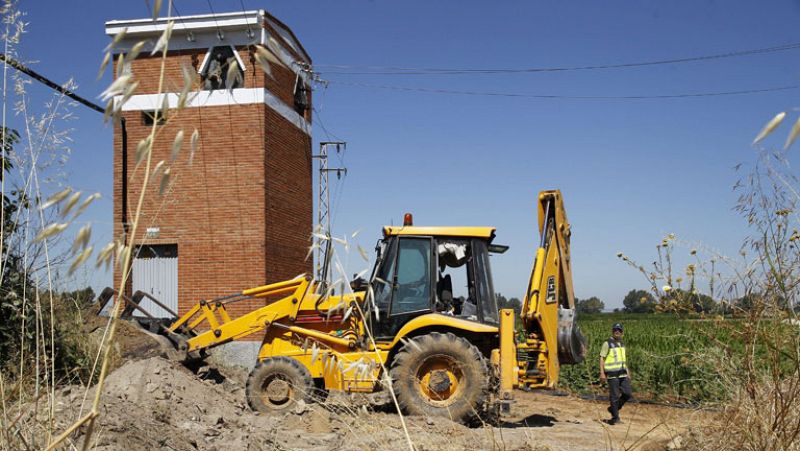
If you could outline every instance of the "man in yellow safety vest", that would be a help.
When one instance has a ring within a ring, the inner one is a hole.
[[[613,425],[621,422],[619,415],[619,411],[623,406],[632,396],[632,392],[630,382],[630,373],[627,364],[625,347],[622,340],[624,332],[622,325],[617,323],[612,326],[612,337],[603,343],[600,354],[600,380],[608,382],[610,406],[608,410],[612,417],[607,423]]]

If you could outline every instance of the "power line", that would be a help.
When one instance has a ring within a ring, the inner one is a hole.
[[[251,39],[254,37],[254,33],[252,31],[249,23],[246,18],[245,19],[247,26],[247,36]],[[246,16],[246,12],[243,0],[239,0],[243,14],[244,15]]]
[[[102,114],[105,114],[105,109],[98,105],[71,91],[28,68],[19,62],[3,54],[0,54],[0,61],[29,76],[35,80],[92,109]],[[127,132],[126,119],[120,116],[121,136],[121,151],[122,155],[121,178],[122,181],[121,220],[124,235],[128,233],[127,211],[127,201],[128,197],[127,192]]]
[[[494,68],[486,69],[452,68],[416,68],[376,66],[314,65],[318,68],[329,68],[334,69],[326,74],[358,75],[458,75],[481,74],[505,74],[576,71],[601,70],[666,65],[715,60],[800,49],[800,42],[770,47],[690,57],[648,61],[613,64],[528,68]],[[339,70],[335,69],[360,69],[355,71]]]
[[[224,39],[224,35],[222,31],[219,26],[216,16],[216,14],[214,10],[210,0],[207,0],[207,3],[211,12],[213,18],[217,29],[217,35],[220,40]]]
[[[637,100],[691,98],[742,95],[798,89],[800,85],[793,85],[778,87],[730,91],[707,92],[657,95],[598,96],[576,95],[545,95],[514,93],[470,91],[428,88],[407,87],[403,86],[380,85],[329,80],[330,84],[335,84],[375,89],[383,89],[400,91],[458,95],[525,98],[576,100]]]
[[[31,77],[37,81],[46,85],[47,86],[96,111],[104,114],[106,109],[88,100],[72,91],[61,86],[25,66],[21,63],[4,54],[0,54],[0,61],[3,61],[11,67]]]
[[[184,31],[188,32],[187,33],[187,37],[190,41],[194,41],[194,36],[192,31],[188,29],[188,28],[184,20],[182,15],[179,11],[177,7],[177,3],[176,0],[172,0],[172,7],[175,11],[176,16],[183,26]]]
[[[345,141],[331,132],[325,127],[320,110],[316,109],[316,107],[312,107],[312,110],[315,114],[316,122],[319,124],[326,136],[329,141],[335,141],[333,140],[341,141]]]

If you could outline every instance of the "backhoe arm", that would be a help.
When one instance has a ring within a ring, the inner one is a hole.
[[[524,301],[521,314],[523,323],[527,334],[545,342],[550,378],[557,378],[558,363],[576,363],[582,361],[585,350],[585,340],[578,329],[575,320],[575,301],[573,287],[570,247],[571,231],[560,190],[541,191],[538,198],[538,221],[540,241]],[[556,348],[558,352],[558,362],[553,358]]]
[[[556,190],[540,192],[538,200],[538,219],[540,242],[537,252],[522,310],[523,319],[530,320],[535,318],[537,313],[542,313],[545,306],[551,304],[556,304],[564,308],[574,309],[575,305],[573,289],[569,240],[571,232],[560,191]]]

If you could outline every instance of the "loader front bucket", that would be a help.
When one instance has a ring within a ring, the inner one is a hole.
[[[185,362],[204,358],[206,353],[191,355],[185,351],[189,348],[185,342],[196,334],[184,330],[170,331],[168,326],[177,319],[177,314],[167,306],[152,296],[142,291],[136,291],[131,298],[121,294],[116,290],[110,287],[106,287],[97,298],[98,305],[97,314],[101,313],[109,302],[115,297],[122,302],[119,319],[128,321],[140,327],[143,333],[148,334],[158,342],[164,356],[172,360]],[[146,298],[171,315],[171,317],[163,318],[158,318],[141,306],[141,301]],[[138,311],[142,316],[134,316],[133,311]]]

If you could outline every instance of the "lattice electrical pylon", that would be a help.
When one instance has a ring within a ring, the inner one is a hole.
[[[329,239],[315,238],[317,256],[315,266],[316,278],[323,286],[327,286],[330,281],[329,270],[329,260],[331,253],[331,222],[329,176],[330,172],[335,172],[338,178],[347,173],[347,169],[342,167],[330,168],[328,164],[328,152],[331,147],[335,148],[337,154],[341,154],[346,148],[346,142],[336,141],[338,142],[320,142],[320,153],[312,157],[320,161],[319,168],[318,207],[317,223],[315,227],[315,232]]]

